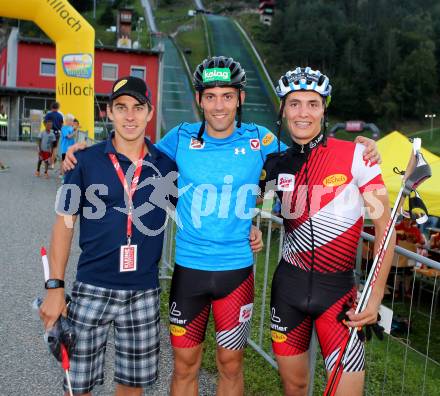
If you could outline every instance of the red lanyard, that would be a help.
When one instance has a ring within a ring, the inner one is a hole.
[[[130,191],[128,188],[128,184],[120,165],[118,160],[115,154],[109,153],[110,160],[111,160],[121,183],[123,186],[124,190],[128,197],[128,204],[127,229],[127,244],[130,245],[131,244],[132,230],[132,220],[133,202],[132,200],[138,184],[142,169],[143,160],[144,154],[144,147],[143,145],[140,156],[136,164],[136,167],[132,181]]]

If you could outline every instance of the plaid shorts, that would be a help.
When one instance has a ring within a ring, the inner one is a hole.
[[[73,393],[86,393],[91,391],[95,385],[101,385],[104,381],[104,360],[108,333],[112,323],[114,327],[115,349],[115,369],[114,378],[115,382],[132,387],[145,387],[155,382],[158,375],[159,347],[159,289],[152,289],[145,291],[113,290],[94,286],[80,282],[75,282],[72,291],[72,299],[68,309],[68,318],[73,325],[77,336],[76,346],[70,357],[70,373]],[[66,392],[66,381],[63,388]]]

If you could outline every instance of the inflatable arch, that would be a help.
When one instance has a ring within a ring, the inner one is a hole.
[[[354,132],[371,131],[373,140],[378,140],[380,136],[380,131],[378,127],[373,123],[366,123],[362,121],[348,121],[344,123],[337,123],[331,128],[329,132],[329,136],[334,137],[336,133],[340,130],[345,130],[348,132]]]
[[[0,15],[9,18],[30,20],[36,23],[56,45],[56,100],[61,103],[61,111],[73,113],[80,120],[82,129],[87,131],[90,138],[94,138],[94,49],[95,33],[93,27],[71,6],[67,0],[0,0]]]

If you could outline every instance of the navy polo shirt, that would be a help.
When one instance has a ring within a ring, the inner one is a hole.
[[[44,118],[45,121],[49,120],[52,121],[52,126],[54,130],[55,131],[59,132],[60,131],[62,126],[63,126],[63,116],[57,111],[51,111],[47,113]]]
[[[59,193],[57,208],[59,213],[78,214],[80,227],[79,244],[82,251],[79,260],[77,270],[77,281],[101,287],[120,290],[145,290],[158,287],[158,266],[161,256],[163,241],[163,231],[166,218],[166,206],[169,201],[169,194],[176,194],[176,187],[172,180],[178,175],[170,172],[177,170],[175,162],[154,147],[149,140],[145,139],[149,152],[143,159],[149,163],[143,165],[138,186],[133,196],[134,215],[131,244],[137,244],[137,270],[132,272],[119,272],[120,247],[127,244],[127,205],[124,190],[108,154],[114,152],[125,175],[131,164],[133,173],[135,165],[125,156],[116,152],[111,137],[106,141],[92,146],[83,151],[76,153],[78,163],[74,169],[65,175],[65,183]],[[159,196],[161,204],[155,205]]]

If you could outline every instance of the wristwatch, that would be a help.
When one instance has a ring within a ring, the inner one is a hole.
[[[51,289],[64,288],[64,280],[56,279],[50,279],[45,282],[45,288],[47,289]]]

